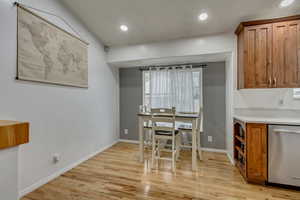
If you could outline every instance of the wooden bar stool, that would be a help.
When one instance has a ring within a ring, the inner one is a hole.
[[[175,108],[171,109],[160,108],[158,109],[151,109],[152,119],[151,117],[152,125],[152,169],[155,161],[162,160],[168,160],[172,161],[172,171],[175,171],[176,167],[176,161],[179,155],[180,147],[180,136],[178,131],[176,131],[175,126],[175,115],[176,111]],[[161,140],[171,140],[172,142],[171,150],[168,149],[164,146],[162,149],[161,144]],[[172,157],[161,157],[161,151],[168,152],[172,153]]]

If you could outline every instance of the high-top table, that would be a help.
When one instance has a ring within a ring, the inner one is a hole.
[[[176,113],[175,118],[176,122],[192,123],[192,170],[196,172],[197,166],[197,133],[196,133],[198,118],[201,117],[197,114],[190,114]],[[151,118],[151,113],[145,113],[138,113],[139,133],[139,144],[140,158],[140,162],[144,162],[144,122],[149,121]],[[173,115],[167,114],[161,114],[161,116],[171,116]]]

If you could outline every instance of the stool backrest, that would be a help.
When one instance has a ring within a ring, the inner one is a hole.
[[[176,109],[174,108],[171,109],[167,108],[153,108],[155,109],[151,109],[151,113],[152,117],[151,116],[152,125],[152,129],[155,131],[170,131],[174,132],[175,130],[175,119]]]
[[[199,117],[197,123],[197,131],[201,133],[202,131],[203,133],[203,107],[200,107],[199,110],[199,112],[180,112],[183,114],[189,114],[193,115],[197,114]]]

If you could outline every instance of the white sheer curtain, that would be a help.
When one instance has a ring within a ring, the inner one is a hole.
[[[193,75],[192,66],[178,67],[175,66],[171,68],[150,68],[150,104],[152,108],[161,108],[176,107],[176,110],[180,112],[197,112],[195,109],[194,94]]]

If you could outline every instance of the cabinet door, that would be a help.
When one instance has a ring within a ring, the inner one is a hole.
[[[289,88],[300,87],[300,20],[294,21],[275,23],[273,25],[273,58],[273,87],[282,88]]]
[[[263,183],[268,180],[267,179],[267,125],[263,124],[247,124],[246,140],[247,158],[247,178],[249,182],[259,183]]]
[[[244,47],[245,39],[245,31],[243,30],[238,34],[237,39],[237,49],[238,53],[237,57],[238,59],[237,76],[237,85],[238,89],[242,89],[245,88],[244,69],[245,66],[244,61],[244,57],[245,51]]]
[[[244,60],[245,64],[244,72],[245,84],[245,88],[267,88],[271,86],[270,80],[272,72],[272,24],[261,25],[248,27],[245,28],[245,56]]]

